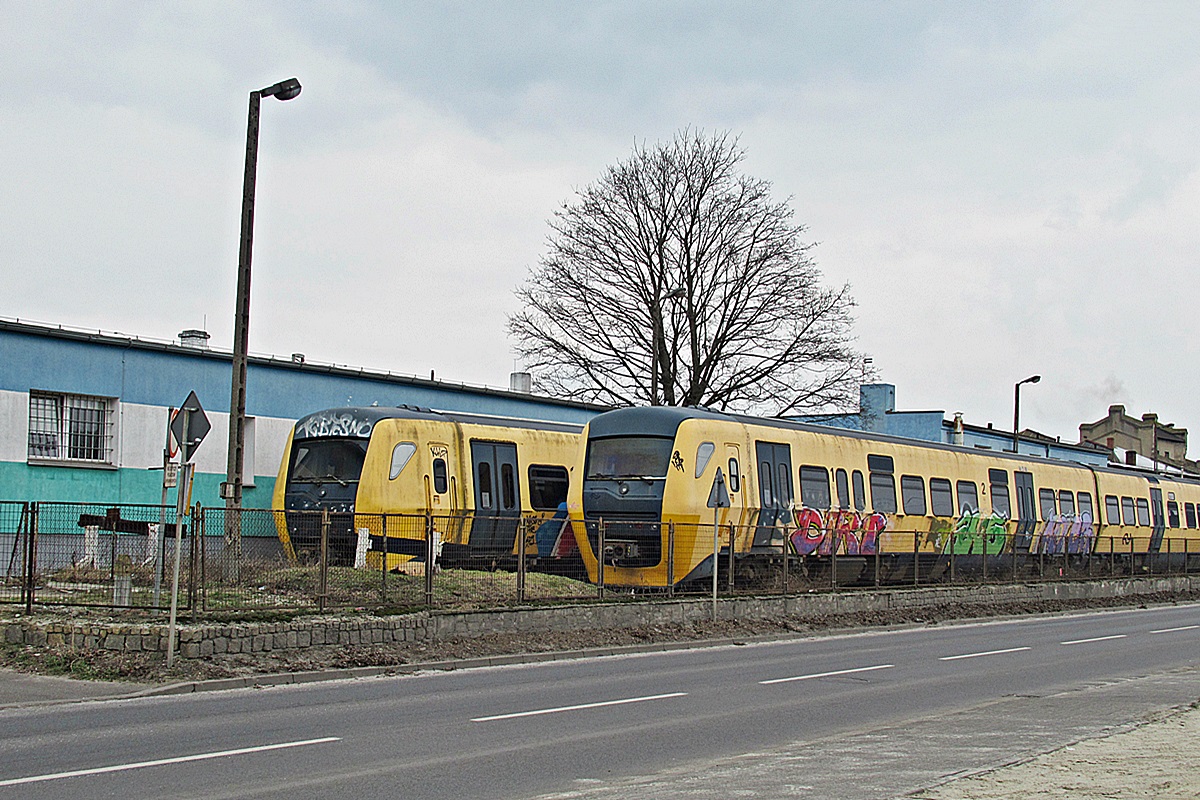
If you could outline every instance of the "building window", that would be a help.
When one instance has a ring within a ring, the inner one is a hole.
[[[30,461],[69,461],[109,465],[113,464],[113,436],[115,400],[102,397],[42,392],[30,392],[28,456]]]

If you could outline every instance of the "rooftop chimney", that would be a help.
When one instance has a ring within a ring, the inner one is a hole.
[[[209,349],[208,341],[211,337],[206,331],[195,329],[187,329],[179,332],[179,337],[180,345],[186,347],[205,350]]]

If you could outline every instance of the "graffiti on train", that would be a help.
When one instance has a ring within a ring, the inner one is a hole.
[[[966,506],[949,531],[948,541],[939,541],[938,551],[958,555],[994,555],[1003,552],[1007,539],[1007,516],[996,511],[984,517],[979,510]]]
[[[1096,531],[1091,512],[1083,512],[1079,514],[1050,514],[1051,518],[1045,522],[1035,550],[1046,555],[1089,553],[1093,550],[1096,537]]]
[[[370,436],[372,429],[372,420],[360,418],[351,412],[339,411],[322,411],[303,418],[296,424],[295,433],[296,438],[335,437],[345,437],[366,438]]]
[[[879,513],[864,514],[843,510],[829,510],[823,513],[817,509],[804,508],[796,511],[796,530],[789,536],[794,550],[799,555],[829,555],[833,553],[852,555],[871,555],[876,553],[879,533],[887,528],[887,518]]]

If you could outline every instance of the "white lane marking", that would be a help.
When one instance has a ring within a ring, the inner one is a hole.
[[[47,774],[14,779],[0,780],[0,787],[42,782],[60,779],[124,771],[150,767],[198,761],[283,749],[340,741],[340,737],[325,737],[323,738],[249,747],[133,763]]]
[[[630,698],[551,708],[472,718],[471,722],[483,722],[549,714],[571,711],[628,704],[687,696],[684,691],[664,694]]]
[[[1006,649],[966,654],[944,657],[940,657],[939,660],[948,661],[1010,653],[1028,650],[1032,648],[1025,646],[1019,647]]]
[[[1190,630],[1200,628],[1200,625],[1188,625],[1184,626],[1150,631],[1151,634],[1158,634]]]
[[[1126,634],[1121,634],[1119,635],[1113,635],[1075,640],[1065,641],[1059,643],[1062,645],[1071,645],[1103,641],[1109,640],[1127,638]]]
[[[812,674],[784,678],[765,680],[758,682],[763,685],[767,685],[812,679],[887,669],[895,666],[891,664],[882,664],[873,666],[856,668]]]

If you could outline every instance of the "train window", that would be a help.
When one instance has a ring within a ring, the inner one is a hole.
[[[904,513],[910,515],[923,516],[927,511],[924,481],[920,476],[904,475],[901,479],[901,492],[903,503]]]
[[[587,479],[642,478],[646,477],[661,478],[667,475],[674,447],[674,439],[665,437],[631,436],[627,437],[611,437],[591,439],[588,444],[585,474]]]
[[[1137,498],[1137,513],[1138,525],[1144,527],[1150,527],[1151,522],[1148,499],[1142,498]]]
[[[764,507],[772,506],[774,502],[772,491],[772,481],[771,464],[767,461],[760,462],[760,481],[761,501]]]
[[[804,507],[825,510],[829,509],[831,505],[828,471],[824,467],[814,466],[800,466],[800,475],[801,497]]]
[[[478,466],[478,479],[480,506],[483,509],[492,509],[492,477],[491,466],[489,462],[480,462]]]
[[[416,445],[412,442],[401,442],[396,444],[393,450],[389,475],[389,480],[395,480],[401,473],[416,451]]]
[[[698,478],[702,475],[715,451],[715,445],[711,442],[703,442],[698,447],[696,456],[695,477]]]
[[[954,513],[953,491],[950,480],[939,478],[931,478],[929,482],[931,506],[932,515],[940,517],[952,517]]]
[[[1121,497],[1121,512],[1122,524],[1128,526],[1135,525],[1135,509],[1133,499],[1129,497]]]
[[[1109,495],[1105,497],[1105,515],[1107,523],[1111,525],[1117,525],[1121,524],[1121,506],[1118,497],[1113,495]]]
[[[991,493],[992,514],[1002,516],[1007,519],[1011,519],[1011,506],[1009,492],[1007,484],[1002,484],[992,483],[990,487]]]
[[[439,457],[434,460],[433,465],[433,477],[434,491],[439,494],[444,494],[447,490],[447,467],[445,459]]]
[[[541,511],[554,511],[567,499],[569,479],[567,469],[560,466],[534,464],[528,468],[528,482],[530,498],[530,504],[533,509]]]
[[[515,508],[516,504],[516,492],[515,479],[513,465],[509,463],[503,463],[501,466],[501,493],[503,505],[503,509],[508,510]]]
[[[868,471],[874,472],[894,473],[894,462],[892,457],[881,455],[868,455]]]
[[[1075,505],[1074,496],[1072,492],[1065,490],[1059,490],[1059,505],[1061,513],[1064,517],[1074,517],[1075,511]]]
[[[852,474],[852,480],[855,510],[862,512],[866,508],[865,495],[865,491],[863,475],[861,471],[855,470]]]
[[[1180,528],[1180,519],[1178,503],[1174,501],[1170,501],[1167,503],[1167,507],[1169,526],[1172,528]]]
[[[975,512],[979,510],[978,497],[977,489],[974,483],[970,481],[958,481],[956,485],[959,501],[959,512],[961,516],[971,512]]]
[[[897,509],[894,476],[889,473],[870,472],[870,478],[871,498],[874,511],[881,513],[895,513]]]
[[[837,469],[835,473],[835,481],[839,507],[840,509],[850,509],[850,498],[849,485],[846,471],[843,469]]]
[[[1084,492],[1079,492],[1077,496],[1078,502],[1078,512],[1080,520],[1089,524],[1094,521],[1092,499],[1090,493]]]
[[[1185,510],[1186,526],[1193,529],[1197,527],[1197,521],[1195,507],[1193,503],[1185,503]]]
[[[735,493],[740,492],[740,480],[739,463],[737,459],[731,457],[728,461],[728,491]]]
[[[1006,518],[1011,518],[1011,507],[1008,486],[1008,476],[1007,471],[999,469],[989,469],[989,477],[991,496],[992,513],[1001,515]]]
[[[1044,488],[1039,490],[1039,497],[1041,514],[1044,521],[1048,521],[1057,518],[1057,507],[1055,494],[1054,490]]]
[[[786,507],[790,505],[793,497],[793,489],[790,472],[790,465],[781,463],[778,466],[777,501],[780,507]]]

